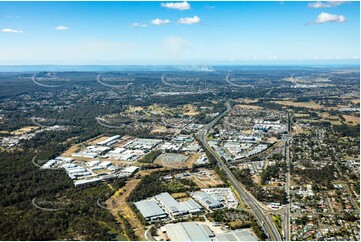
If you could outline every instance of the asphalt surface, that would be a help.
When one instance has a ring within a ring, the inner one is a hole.
[[[291,240],[290,239],[290,205],[291,201],[290,192],[290,164],[289,145],[289,141],[288,139],[285,143],[285,154],[287,167],[286,178],[285,191],[286,191],[288,203],[286,204],[285,209],[283,221],[284,221],[284,230],[283,228],[284,238],[287,241]]]
[[[289,114],[288,112],[288,133],[286,137],[285,144],[285,157],[286,161],[287,171],[285,174],[286,178],[285,189],[287,196],[288,203],[286,204],[284,213],[283,224],[284,225],[283,232],[284,239],[287,241],[290,241],[290,207],[291,203],[290,190],[290,140],[292,139],[291,132],[291,126],[292,128],[290,112]]]
[[[218,163],[218,166],[222,168],[225,172],[229,181],[233,186],[242,199],[244,204],[246,204],[250,207],[259,223],[263,228],[270,240],[275,241],[281,241],[282,238],[277,228],[273,222],[264,212],[262,208],[258,203],[249,193],[241,183],[235,178],[233,174],[228,167],[223,161],[219,155],[210,147],[207,141],[207,134],[210,129],[222,118],[232,109],[229,103],[226,103],[227,110],[223,112],[218,116],[211,122],[203,127],[198,134],[198,138],[203,145],[207,150],[209,152],[214,156]]]

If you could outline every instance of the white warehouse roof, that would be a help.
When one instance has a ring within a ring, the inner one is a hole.
[[[161,205],[164,206],[166,211],[175,215],[187,213],[188,211],[188,209],[182,204],[177,201],[168,193],[162,193],[155,196],[156,200],[158,200]]]
[[[258,241],[258,239],[248,230],[235,230],[237,231],[232,231],[225,233],[220,234],[216,234],[215,238],[213,239],[216,241]]]
[[[138,210],[140,211],[144,218],[149,219],[159,217],[163,217],[167,216],[166,214],[160,206],[153,200],[144,200],[134,203]]]
[[[165,225],[167,234],[171,241],[212,241],[209,237],[201,227],[195,222],[181,222],[183,223],[169,224]]]

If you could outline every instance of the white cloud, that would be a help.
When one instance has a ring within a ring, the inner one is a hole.
[[[165,51],[171,58],[177,58],[189,55],[192,51],[193,49],[188,41],[182,38],[173,36],[169,36],[163,40],[162,44]]]
[[[171,22],[170,20],[166,19],[163,20],[158,18],[153,20],[150,22],[154,25],[158,25],[167,24]]]
[[[319,1],[315,2],[313,2],[308,4],[308,7],[311,8],[329,8],[338,6],[347,2],[348,1],[327,1],[325,2]]]
[[[161,6],[169,9],[170,9],[187,10],[191,8],[190,4],[188,2],[184,1],[185,2],[169,3],[161,3]]]
[[[58,26],[54,28],[56,29],[54,30],[65,31],[63,30],[67,30],[70,28],[66,26]]]
[[[1,32],[8,33],[22,33],[23,31],[22,30],[18,30],[7,28],[3,29],[2,28]]]
[[[314,23],[321,24],[319,23],[336,22],[340,22],[338,23],[346,22],[346,18],[344,16],[340,15],[335,15],[323,12],[322,13],[318,15],[318,16],[314,22]]]
[[[147,24],[143,24],[136,22],[134,23],[130,26],[135,27],[140,27],[144,28],[147,27]]]
[[[192,17],[194,18],[190,17],[180,18],[178,21],[178,23],[183,24],[191,24],[200,23],[201,21],[201,19],[197,16]]]

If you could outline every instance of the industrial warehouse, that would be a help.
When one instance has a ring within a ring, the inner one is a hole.
[[[134,161],[143,156],[152,150],[164,141],[157,139],[132,139],[119,147],[115,145],[119,142],[121,137],[119,135],[115,135],[97,143],[93,145],[88,146],[80,151],[71,154],[72,157],[81,158],[91,158],[89,159],[98,158],[108,158],[113,160],[128,161]]]
[[[78,186],[93,183],[101,182],[106,180],[131,176],[139,170],[139,167],[133,166],[128,166],[122,167],[113,165],[112,162],[106,161],[101,162],[97,160],[93,160],[89,162],[79,161],[72,159],[74,158],[61,157],[57,157],[48,161],[39,168],[44,169],[64,169],[69,177],[73,180],[74,186]]]
[[[155,239],[163,240],[178,241],[258,241],[257,237],[253,234],[251,230],[247,229],[242,229],[231,231],[224,232],[216,226],[209,222],[181,222],[179,223],[175,223],[167,224],[159,229],[157,231],[157,235]]]
[[[168,218],[172,220],[183,216],[197,214],[203,211],[203,207],[196,202],[191,198],[185,201],[179,202],[175,199],[168,193],[161,193],[147,200],[143,200],[135,203],[135,205],[145,219],[151,223],[158,220]]]
[[[148,199],[136,202],[135,205],[145,219],[150,223],[161,220],[168,220],[170,221],[199,214],[205,212],[220,208],[237,208],[239,202],[233,191],[229,188],[211,188],[207,189],[203,189],[200,191],[189,193],[190,197],[179,202],[168,193],[162,193]]]

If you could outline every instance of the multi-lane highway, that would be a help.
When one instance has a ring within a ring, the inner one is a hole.
[[[291,200],[290,195],[290,160],[289,149],[290,141],[288,138],[285,142],[285,154],[286,160],[287,170],[285,174],[286,180],[285,186],[285,190],[287,195],[287,199],[288,203],[285,206],[283,222],[284,227],[283,229],[284,235],[284,239],[287,241],[291,240],[290,239],[290,204]]]
[[[292,138],[291,133],[291,117],[289,112],[288,115],[288,133],[285,137],[284,153],[286,161],[287,170],[285,174],[286,181],[285,186],[285,190],[287,195],[287,199],[288,203],[286,204],[284,212],[283,225],[284,226],[283,231],[284,239],[287,241],[291,240],[290,239],[290,205],[291,201],[290,192],[290,139]]]
[[[218,166],[222,168],[225,172],[229,181],[233,186],[242,199],[244,204],[247,204],[253,212],[256,218],[260,224],[264,229],[270,240],[277,241],[281,241],[282,238],[277,228],[271,219],[265,214],[263,209],[255,199],[245,188],[241,183],[237,181],[233,174],[225,163],[219,155],[219,154],[214,151],[209,145],[207,141],[207,134],[210,129],[222,118],[232,109],[229,103],[226,104],[227,109],[213,120],[213,121],[206,125],[200,130],[198,134],[198,138],[208,152],[211,153],[218,163]]]

